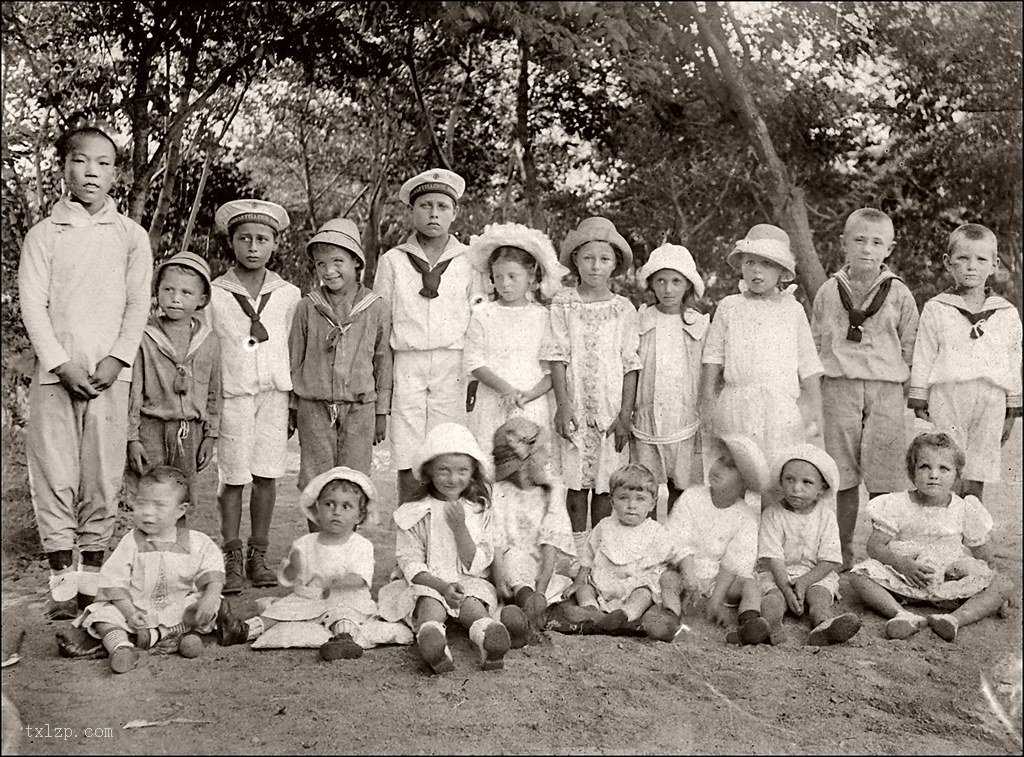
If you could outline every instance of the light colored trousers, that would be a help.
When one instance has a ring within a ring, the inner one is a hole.
[[[72,550],[76,545],[83,551],[106,550],[113,532],[126,458],[129,381],[117,381],[92,401],[73,399],[61,384],[33,384],[30,394],[30,412],[27,429],[27,459],[31,494],[36,520],[44,551]]]

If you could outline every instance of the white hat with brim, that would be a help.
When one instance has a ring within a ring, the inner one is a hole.
[[[316,503],[321,491],[329,482],[339,480],[349,481],[360,487],[367,497],[367,504],[368,510],[374,505],[377,499],[377,492],[371,480],[366,474],[344,466],[339,466],[326,471],[314,477],[306,486],[299,495],[299,505],[309,520],[319,525],[316,509]]]
[[[595,216],[582,220],[577,228],[567,234],[560,248],[560,262],[564,265],[568,266],[573,253],[586,243],[596,241],[607,242],[622,255],[622,259],[610,275],[615,276],[623,274],[632,267],[633,257],[631,249],[623,236],[618,233],[613,223],[604,217]]]
[[[281,232],[291,224],[287,213],[283,207],[273,202],[253,199],[242,199],[228,202],[224,204],[216,211],[215,218],[216,225],[221,232],[227,234],[230,228],[242,223],[250,222],[263,224],[270,227],[276,232]]]
[[[833,499],[839,490],[839,474],[837,466],[833,459],[827,452],[812,444],[803,443],[783,449],[774,460],[771,467],[770,478],[771,486],[781,488],[780,481],[783,467],[791,460],[802,460],[814,465],[830,488],[826,496]]]
[[[554,247],[547,235],[540,231],[518,223],[488,224],[481,235],[472,237],[469,244],[469,257],[475,269],[485,274],[489,274],[489,258],[497,247],[509,246],[521,249],[531,255],[540,265],[542,272],[540,290],[543,297],[549,300],[562,285],[561,280],[570,270],[559,262]]]
[[[726,434],[720,438],[726,447],[748,490],[757,493],[762,493],[769,485],[769,471],[768,464],[760,448],[754,440],[748,437],[736,434]]]
[[[443,423],[430,430],[427,434],[413,461],[412,470],[417,480],[423,480],[422,473],[423,466],[435,457],[445,454],[463,454],[469,456],[478,462],[489,481],[492,477],[491,462],[484,454],[475,438],[468,428],[458,423]]]
[[[784,230],[769,224],[757,224],[749,230],[745,238],[736,242],[733,249],[727,256],[727,264],[737,271],[741,270],[742,254],[749,254],[768,260],[785,270],[779,279],[784,282],[793,281],[796,275],[796,260],[790,248],[789,237]]]
[[[462,177],[451,171],[439,168],[435,168],[421,173],[406,181],[399,190],[399,197],[404,204],[409,205],[420,195],[435,192],[447,195],[456,203],[460,200],[465,190],[466,182]]]
[[[206,293],[209,295],[211,291],[211,273],[209,263],[203,258],[197,254],[190,251],[183,251],[162,262],[157,266],[156,273],[153,277],[154,288],[155,287],[161,270],[170,265],[180,266],[196,272],[204,281],[206,286]]]
[[[641,268],[637,276],[640,286],[646,286],[650,276],[661,270],[667,269],[676,271],[691,282],[696,299],[702,298],[705,291],[705,285],[697,270],[693,257],[687,248],[681,245],[669,244],[663,244],[651,252],[647,261]]]
[[[306,243],[306,254],[311,257],[313,245],[318,244],[326,244],[340,247],[357,256],[364,267],[366,263],[366,257],[361,245],[359,230],[355,222],[346,218],[336,218],[325,222],[312,238]]]

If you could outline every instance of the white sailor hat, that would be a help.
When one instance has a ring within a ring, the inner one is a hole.
[[[240,199],[227,202],[216,211],[215,218],[218,229],[226,234],[232,227],[242,223],[252,222],[267,225],[276,232],[281,232],[289,226],[290,222],[288,215],[283,207],[273,202],[254,199]]]
[[[465,180],[457,174],[446,169],[436,168],[421,173],[405,182],[399,191],[399,198],[407,205],[411,205],[416,198],[424,193],[436,192],[444,194],[452,198],[456,203],[461,198],[465,190]]]

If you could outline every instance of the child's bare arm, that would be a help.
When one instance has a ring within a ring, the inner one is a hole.
[[[552,381],[549,373],[543,376],[533,387],[523,394],[524,402],[530,402],[543,396],[552,390]]]
[[[994,567],[993,562],[996,556],[995,551],[990,541],[985,543],[977,546],[968,548],[974,558],[981,560],[987,563],[990,567]]]
[[[914,557],[897,555],[892,551],[889,545],[893,537],[874,528],[867,542],[867,552],[869,556],[884,564],[888,565],[904,576],[912,585],[924,588],[928,583],[928,576],[934,572],[932,568],[922,565]]]
[[[823,445],[823,413],[820,383],[821,374],[816,374],[800,380],[800,397],[798,402],[807,432],[807,436],[810,440],[819,442]]]
[[[711,411],[718,395],[724,371],[724,365],[715,363],[704,363],[701,368],[700,389],[700,402],[699,411],[702,422],[705,428],[710,427]]]
[[[559,361],[552,361],[550,365],[552,386],[555,396],[557,408],[554,420],[555,431],[568,441],[575,430],[577,423],[573,406],[568,394],[566,375],[566,363]]]
[[[331,578],[328,583],[330,588],[344,590],[355,590],[363,588],[367,585],[365,578],[354,572],[349,572]]]
[[[138,629],[145,627],[147,619],[146,612],[135,606],[130,599],[123,597],[124,598],[115,599],[111,602],[114,606],[123,616],[131,628]]]
[[[581,567],[576,577],[570,586],[563,591],[563,599],[568,599],[576,594],[583,586],[587,585],[591,571],[591,567]]]
[[[449,583],[426,571],[422,571],[412,578],[411,583],[422,585],[435,590],[441,595],[450,607],[457,608],[465,598],[465,594],[462,585],[458,583]]]
[[[221,600],[221,592],[223,588],[223,581],[211,581],[204,586],[201,597],[197,602],[195,612],[195,623],[196,627],[200,627],[205,626],[215,619]]]
[[[464,569],[468,570],[475,559],[477,547],[468,530],[465,520],[465,515],[461,501],[450,501],[445,503],[444,509],[446,521],[454,536],[456,543],[458,557]]]
[[[495,373],[492,369],[487,366],[482,366],[471,371],[471,375],[496,392],[504,397],[513,395],[518,391],[510,383]]]
[[[715,580],[706,611],[708,619],[726,626],[729,622],[729,616],[725,606],[725,600],[729,589],[735,580],[736,574],[724,568],[720,568]]]
[[[840,567],[840,563],[830,561],[820,560],[810,569],[805,573],[794,580],[792,586],[794,592],[799,602],[803,603],[806,593],[810,586],[823,579],[830,573],[836,570]]]
[[[536,590],[538,593],[545,594],[554,571],[557,557],[557,552],[554,546],[549,544],[542,544],[541,551],[540,567],[536,581]]]
[[[633,370],[625,374],[623,381],[620,409],[616,420],[608,431],[609,435],[614,433],[616,450],[621,452],[631,436],[631,423],[635,405],[635,401],[639,371]]]

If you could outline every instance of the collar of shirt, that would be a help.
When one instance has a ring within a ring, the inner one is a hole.
[[[932,299],[938,303],[969,311],[971,311],[971,309],[961,295],[955,294],[948,290],[937,295]],[[977,312],[981,312],[987,310],[997,310],[1015,307],[1009,301],[1002,297],[993,293],[991,290],[986,290],[986,299],[982,306]]]
[[[212,281],[212,285],[232,293],[240,294],[251,299],[248,291],[237,278],[233,268],[231,268],[221,276]],[[288,285],[286,281],[273,271],[267,269],[263,284],[257,298],[262,295]]]
[[[52,209],[50,217],[53,223],[75,227],[83,227],[96,224],[111,224],[115,222],[117,214],[116,205],[111,197],[107,196],[101,209],[96,214],[91,214],[80,204],[71,200],[70,195],[64,195]]]
[[[710,323],[710,317],[692,308],[686,308],[683,314],[670,315],[661,313],[654,304],[642,308],[639,313],[639,333],[643,334],[655,327],[660,317],[671,317],[677,319],[682,329],[694,339],[698,341],[703,338],[709,327]],[[688,323],[684,320],[683,315],[690,319]]]
[[[880,272],[864,294],[864,300],[865,302],[881,284],[884,281],[891,278],[899,278],[886,264],[882,263],[880,267]],[[849,275],[850,267],[848,263],[833,275],[836,280],[847,288],[852,293],[853,288],[852,281]]]
[[[145,327],[144,332],[168,358],[177,363],[179,359],[175,352],[170,340],[159,324],[159,316],[152,316]],[[187,360],[198,350],[212,330],[206,322],[198,318],[191,318],[192,331],[188,348],[184,359]]]
[[[447,260],[457,257],[465,252],[467,247],[460,242],[454,235],[449,234],[445,248],[439,258],[434,262],[432,267],[435,267]],[[429,264],[428,258],[417,240],[415,231],[413,232],[405,242],[397,245],[397,249],[410,253],[422,259]]]
[[[162,541],[156,542],[152,541],[138,529],[133,529],[136,545],[140,553],[153,552],[169,552],[181,554],[190,554],[190,539],[188,529],[179,527],[176,530],[176,538],[173,543]]]

